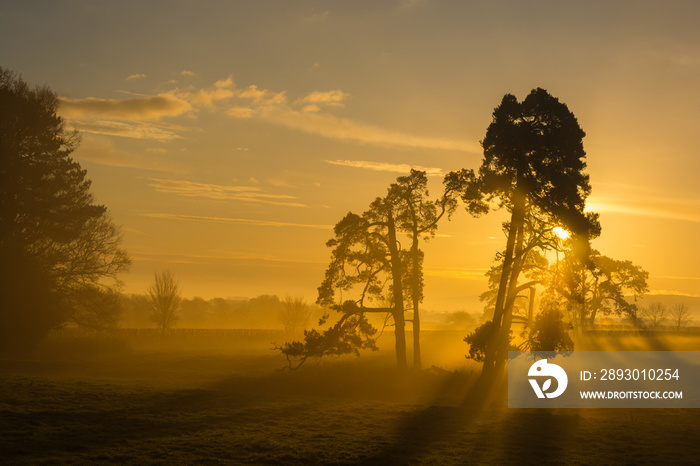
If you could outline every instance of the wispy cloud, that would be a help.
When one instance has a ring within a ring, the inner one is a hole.
[[[184,131],[183,127],[162,122],[163,118],[180,116],[193,110],[191,103],[175,95],[164,93],[153,95],[134,94],[129,92],[124,92],[135,97],[123,99],[103,99],[91,97],[80,99],[61,98],[61,104],[59,112],[71,125],[83,132],[88,133],[132,138],[137,139],[149,139],[166,142],[182,138],[177,132]]]
[[[425,171],[428,176],[440,176],[444,174],[443,170],[439,168],[429,167],[423,167],[418,165],[400,164],[396,164],[381,162],[377,162],[353,160],[324,160],[324,162],[331,164],[350,167],[368,169],[372,170],[405,174],[409,174],[412,169],[423,171]]]
[[[192,71],[188,70],[184,70],[180,72],[180,75],[185,76],[191,77],[195,76],[195,73]]]
[[[153,157],[145,157],[135,153],[117,149],[109,139],[95,136],[84,136],[81,144],[74,154],[77,159],[85,160],[110,166],[136,168],[160,171],[174,171],[176,167],[171,161],[165,162]]]
[[[137,97],[126,99],[102,99],[90,97],[83,99],[77,99],[61,98],[60,112],[63,117],[71,119],[81,119],[98,118],[114,120],[140,121],[157,120],[163,117],[179,116],[193,109],[190,103],[174,95],[168,94],[159,94],[154,96]]]
[[[169,128],[147,123],[140,123],[120,121],[102,120],[77,120],[73,119],[69,121],[70,125],[84,133],[88,133],[104,135],[124,137],[136,139],[149,139],[161,142],[167,142],[183,138]]]
[[[317,104],[321,103],[326,104],[342,105],[342,102],[350,95],[340,89],[322,92],[323,91],[315,91],[296,101],[300,103]]]
[[[656,296],[661,295],[673,295],[689,297],[700,297],[700,295],[698,294],[689,293],[680,291],[673,290],[657,289],[647,291],[646,295]]]
[[[252,108],[236,106],[237,107],[231,107],[225,112],[230,116],[237,118],[244,119],[252,118],[255,112]]]
[[[292,201],[297,197],[284,194],[272,194],[257,186],[228,186],[182,180],[170,180],[155,178],[150,178],[151,184],[149,185],[159,192],[169,193],[191,197],[199,197],[220,200],[235,200],[293,207],[308,207],[304,204]]]
[[[183,128],[151,126],[167,117],[189,116],[193,118],[202,107],[215,112],[221,110],[221,102],[226,105],[225,113],[229,116],[240,119],[253,119],[340,141],[382,146],[448,150],[480,153],[478,144],[456,139],[420,136],[399,131],[394,131],[336,116],[325,111],[329,107],[342,107],[348,94],[340,89],[325,91],[313,91],[294,101],[288,99],[286,91],[277,92],[251,85],[244,88],[237,88],[231,75],[208,87],[200,89],[190,86],[155,95],[139,95],[125,99],[105,99],[90,97],[82,99],[62,98],[60,112],[63,117],[73,121],[74,125],[84,131],[99,134],[166,141],[179,138],[178,132]]]
[[[624,197],[591,196],[587,202],[586,209],[588,211],[604,213],[613,213],[647,217],[651,217],[700,223],[700,200],[696,199],[675,199],[647,197],[641,197],[635,196],[634,198]]]
[[[186,215],[163,213],[147,213],[141,215],[146,217],[171,220],[177,220],[198,221],[224,223],[252,225],[274,227],[294,227],[329,230],[334,227],[331,225],[305,224],[283,222],[236,218],[199,216]]]
[[[270,106],[274,106],[287,103],[286,91],[276,92],[265,89],[261,89],[255,85],[251,85],[237,93],[237,97],[250,100],[254,105],[267,107]]]
[[[138,73],[140,74],[133,74],[127,77],[126,80],[136,80],[145,79],[146,77],[146,75],[142,73]]]
[[[118,150],[108,141],[103,138],[91,137],[84,137],[79,147],[74,154],[76,158],[111,166],[130,167],[141,167],[143,160],[135,154]]]
[[[419,136],[399,131],[394,131],[336,116],[323,111],[323,107],[341,107],[348,94],[340,89],[325,91],[314,91],[296,100],[287,99],[286,91],[276,92],[253,85],[240,89],[225,88],[233,93],[232,97],[238,101],[226,110],[226,114],[232,117],[242,119],[254,119],[341,141],[385,146],[462,151],[480,153],[480,145],[462,140]],[[191,100],[194,93],[187,94],[182,91],[175,91],[176,95]]]
[[[700,277],[696,277],[678,276],[654,276],[653,278],[665,279],[676,280],[683,280],[700,281]]]
[[[330,11],[324,11],[322,12],[315,12],[306,17],[306,21],[309,22],[320,22],[328,20],[330,17]]]
[[[309,104],[311,105],[306,105],[302,108],[302,112],[311,112],[313,113],[318,112],[321,110],[320,106],[319,106],[315,104]]]
[[[340,118],[328,113],[312,112],[296,110],[287,105],[265,105],[256,107],[249,107],[248,117],[258,119],[308,133],[342,141],[384,146],[420,148],[425,149],[436,149],[471,152],[479,152],[480,149],[477,144],[459,140],[418,136],[398,131],[389,130],[343,118]],[[239,115],[228,113],[235,117]]]
[[[209,107],[213,107],[213,104],[218,101],[223,101],[232,98],[234,95],[234,89],[235,85],[231,74],[228,78],[217,81],[210,87],[197,90],[187,89],[174,91],[174,94],[194,104],[201,104]]]

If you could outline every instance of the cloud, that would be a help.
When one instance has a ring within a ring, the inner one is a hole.
[[[260,104],[252,107],[253,111],[246,114],[246,118],[254,117],[258,119],[304,132],[342,141],[384,146],[447,150],[469,152],[481,152],[478,144],[460,140],[440,138],[425,137],[389,130],[320,112],[307,112],[295,110],[288,105],[270,99]],[[239,117],[235,112],[229,116]]]
[[[195,75],[196,74],[192,71],[188,70],[184,70],[180,72],[180,75],[185,76],[194,77]]]
[[[309,112],[313,113],[318,112],[321,110],[319,106],[314,104],[310,104],[312,105],[307,105],[302,108],[302,111],[305,112]]]
[[[209,87],[198,89],[193,86],[175,89],[169,92],[173,95],[196,106],[206,106],[211,110],[215,110],[215,103],[222,101],[228,100],[235,97],[241,99],[249,99],[259,104],[279,103],[285,101],[284,93],[275,93],[265,90],[260,90],[254,84],[244,89],[237,89],[231,74],[227,78],[219,80]],[[245,117],[242,113],[235,116]]]
[[[324,92],[315,91],[298,100],[298,102],[303,103],[325,103],[338,104],[345,100],[350,94],[338,89]]]
[[[194,92],[190,89],[180,90],[176,90],[174,93],[180,97],[194,104],[201,104],[212,108],[215,102],[229,99],[234,96],[234,89],[235,85],[231,74],[227,78],[215,82],[214,85]]]
[[[320,22],[328,20],[330,17],[330,12],[328,11],[324,11],[319,13],[314,13],[306,17],[306,21],[309,22]]]
[[[305,224],[270,221],[248,219],[221,217],[195,216],[163,213],[147,213],[141,215],[146,217],[173,220],[178,220],[199,221],[250,225],[276,227],[294,227],[318,229],[330,230],[334,227],[330,225]]]
[[[213,111],[218,111],[217,102],[235,100],[223,111],[229,116],[240,119],[253,119],[340,141],[382,146],[448,150],[480,153],[478,144],[456,139],[427,137],[386,129],[336,116],[323,111],[324,106],[341,106],[349,94],[339,89],[328,91],[314,91],[293,102],[289,102],[285,91],[276,92],[253,85],[240,89],[235,88],[234,78],[230,75],[201,90],[191,86],[152,96],[140,95],[125,99],[103,99],[91,97],[83,99],[62,98],[60,114],[84,132],[141,139],[152,139],[165,142],[180,138],[178,133],[183,127],[167,126],[160,122],[161,118],[188,115],[195,116],[201,107],[206,107]]]
[[[208,106],[212,106],[214,102],[228,99],[234,96],[234,92],[232,90],[224,88],[216,88],[212,89],[202,89],[190,96],[190,101],[194,103],[201,104]]]
[[[127,77],[126,80],[134,80],[145,79],[146,77],[146,75],[142,73],[138,74],[133,74]]]
[[[243,119],[252,118],[255,112],[252,108],[248,107],[241,107],[237,106],[235,107],[229,108],[226,112],[227,115],[237,118]]]
[[[251,85],[238,95],[243,98],[249,98],[255,100],[260,100],[265,96],[268,91],[264,90],[259,90],[256,85]]]
[[[85,136],[80,145],[74,153],[74,157],[79,160],[85,160],[110,166],[122,167],[137,168],[161,171],[173,171],[173,164],[170,162],[166,163],[155,160],[151,157],[145,157],[134,153],[121,150],[115,148],[111,141],[105,138],[90,136]]]
[[[104,120],[69,120],[70,125],[84,133],[88,133],[131,138],[136,139],[149,139],[161,142],[169,142],[176,139],[181,139],[182,137],[171,130],[151,124]]]
[[[276,187],[293,187],[290,183],[285,180],[277,178],[270,178],[265,181],[269,184]]]
[[[83,99],[77,99],[61,98],[60,114],[65,118],[72,119],[90,119],[97,118],[115,120],[140,121],[157,120],[163,117],[179,116],[193,109],[190,103],[172,94],[157,94],[159,95],[122,99],[102,99],[90,97]]]
[[[69,124],[85,133],[97,134],[140,139],[149,139],[161,142],[167,142],[183,138],[177,133],[184,130],[182,126],[164,124],[159,121],[163,118],[179,116],[192,110],[192,105],[180,97],[170,94],[159,94],[154,96],[133,94],[135,97],[123,99],[102,99],[90,97],[83,99],[61,98],[60,115],[68,120]]]
[[[658,289],[653,290],[649,290],[646,295],[656,296],[657,295],[672,295],[688,297],[700,297],[700,295],[698,294],[689,293],[680,291],[672,290]]]
[[[667,279],[676,280],[685,280],[700,281],[700,277],[677,276],[654,276],[653,278]]]
[[[112,166],[131,167],[141,167],[142,161],[139,157],[132,153],[116,150],[109,140],[92,137],[84,137],[78,149],[74,152],[74,156],[78,159],[85,160]]]
[[[293,207],[307,207],[306,205],[290,201],[297,198],[295,196],[280,194],[272,194],[265,191],[262,188],[253,186],[226,186],[213,184],[194,182],[183,180],[171,180],[152,178],[150,186],[159,192],[169,193],[191,197],[199,197],[220,200],[235,200]]]
[[[217,88],[229,88],[234,87],[234,83],[232,77],[232,75],[230,75],[225,79],[216,81],[214,85]]]
[[[264,89],[260,89],[255,85],[251,85],[237,94],[238,97],[252,100],[254,104],[270,106],[283,104],[287,101],[286,92],[275,92]]]
[[[417,136],[397,131],[388,130],[321,112],[319,104],[330,105],[339,105],[349,94],[339,89],[325,92],[317,91],[310,93],[294,103],[309,104],[298,110],[287,104],[286,92],[274,92],[251,85],[243,90],[235,92],[238,98],[250,100],[250,104],[246,106],[235,105],[226,111],[229,116],[248,119],[253,118],[309,133],[337,140],[385,146],[405,147],[473,152],[480,152],[479,144],[458,140]]]
[[[443,170],[439,168],[423,167],[418,165],[400,164],[396,164],[380,162],[344,160],[323,160],[327,163],[337,165],[358,168],[363,168],[372,170],[405,174],[409,174],[411,169],[425,171],[428,176],[440,176],[444,174]]]
[[[636,195],[633,199],[623,197],[591,196],[586,203],[586,211],[605,213],[612,213],[685,221],[696,223],[700,223],[700,200],[686,199],[665,199],[649,197],[645,198]]]

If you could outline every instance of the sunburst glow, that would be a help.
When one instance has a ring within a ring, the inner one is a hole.
[[[558,226],[552,229],[553,232],[559,239],[564,240],[568,239],[570,236],[570,232],[562,227]]]

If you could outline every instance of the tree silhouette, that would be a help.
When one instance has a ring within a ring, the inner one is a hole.
[[[563,226],[584,244],[600,233],[596,214],[584,214],[585,201],[590,192],[589,177],[583,171],[586,165],[582,139],[586,135],[566,105],[539,87],[532,91],[523,102],[518,102],[515,96],[507,94],[493,113],[493,119],[482,142],[484,158],[477,175],[467,169],[449,174],[447,182],[462,188],[462,197],[473,216],[486,213],[491,202],[509,211],[510,219],[504,226],[507,232],[506,250],[501,256],[502,266],[494,308],[493,321],[497,330],[485,354],[484,373],[488,374],[504,366],[507,355],[504,343],[510,331],[513,308],[519,292],[518,280],[529,252],[543,244],[537,239],[540,233],[551,232],[557,226]],[[537,222],[548,226],[528,228],[528,223],[535,227]]]
[[[648,326],[655,329],[661,327],[667,319],[667,314],[668,310],[666,306],[659,302],[651,303],[651,304],[642,310],[642,314],[644,318],[648,323]]]
[[[85,172],[70,156],[80,143],[77,133],[66,129],[63,120],[56,114],[59,104],[57,96],[47,87],[31,88],[13,72],[0,68],[0,351],[32,346],[52,328],[70,321],[80,324],[85,322],[86,307],[100,293],[108,294],[118,285],[117,274],[126,270],[130,262],[126,253],[120,246],[120,232],[110,219],[104,206],[95,204]],[[103,324],[112,320],[113,308],[103,315],[97,306],[90,309],[92,325]]]
[[[494,340],[503,339],[497,343],[507,346],[509,350],[516,351],[519,349],[511,344],[513,337],[511,331],[505,338],[493,321],[489,320],[476,328],[462,340],[469,345],[469,353],[465,358],[472,359],[477,362],[485,362],[486,356],[489,346],[493,345]]]
[[[427,186],[427,177],[425,172],[412,169],[410,175],[397,178],[397,182],[390,186],[388,196],[397,210],[396,223],[398,230],[409,236],[411,246],[408,252],[409,260],[405,263],[406,273],[406,289],[413,313],[412,321],[413,331],[414,369],[422,368],[420,337],[420,304],[423,299],[423,259],[424,255],[419,246],[421,239],[428,240],[435,235],[438,223],[446,213],[449,217],[456,208],[456,191],[449,185],[445,185],[445,191],[439,199],[430,201]]]
[[[685,326],[692,321],[689,310],[687,305],[678,303],[670,307],[670,315],[674,326],[678,330]]]
[[[517,288],[517,295],[513,302],[513,316],[517,315],[530,320],[534,314],[534,307],[537,285],[545,285],[547,281],[547,274],[550,264],[546,257],[537,250],[531,250],[525,257],[522,266],[522,274],[529,280]],[[494,264],[486,273],[488,281],[488,289],[479,296],[480,300],[486,303],[482,320],[492,320],[495,308],[503,266],[503,253],[498,253]]]
[[[278,314],[278,318],[284,327],[286,335],[293,336],[306,327],[311,318],[311,311],[308,305],[305,303],[303,298],[287,296],[282,303],[282,306]]]
[[[570,325],[564,322],[560,302],[553,300],[545,300],[542,311],[535,317],[532,327],[528,333],[526,342],[529,350],[534,351],[572,351],[574,348],[574,343],[569,334],[569,329]]]
[[[414,339],[414,364],[417,369],[421,367],[419,334],[420,330],[419,304],[423,296],[422,264],[423,254],[419,247],[419,239],[433,237],[439,220],[446,214],[451,214],[455,207],[454,190],[447,189],[443,197],[435,201],[428,200],[427,179],[424,172],[413,170],[409,176],[399,178],[389,188],[386,196],[376,198],[362,215],[348,213],[334,228],[335,237],[327,242],[327,246],[333,248],[332,257],[319,290],[318,304],[329,307],[341,314],[340,320],[322,334],[315,330],[305,332],[305,342],[292,342],[277,348],[285,355],[302,363],[309,357],[320,357],[327,354],[357,353],[359,348],[375,348],[374,337],[376,330],[368,321],[365,313],[385,313],[393,319],[397,364],[402,370],[407,367],[405,327],[405,311],[410,307],[413,311]],[[404,250],[397,238],[402,234],[408,234],[411,246]],[[343,301],[342,294],[356,298]],[[329,316],[324,316],[319,324],[324,325]],[[294,367],[290,360],[290,368]]]
[[[550,266],[547,292],[566,302],[571,320],[578,330],[582,331],[594,325],[597,316],[614,314],[629,316],[636,313],[637,307],[636,302],[629,302],[627,297],[631,294],[634,301],[648,290],[647,279],[649,273],[630,261],[621,261],[602,255],[595,249],[586,248],[590,253],[588,257],[582,257],[572,252],[573,244],[563,248],[563,259]]]
[[[147,292],[148,303],[151,310],[151,319],[163,333],[171,328],[178,319],[177,312],[181,300],[179,284],[172,273],[168,269],[162,272],[154,274],[154,281],[148,289]]]
[[[405,257],[397,240],[396,213],[391,197],[377,197],[361,216],[349,212],[334,228],[335,237],[327,242],[327,246],[333,247],[332,258],[320,287],[317,303],[334,309],[342,314],[341,322],[352,316],[358,316],[353,320],[357,325],[358,330],[364,328],[362,324],[366,323],[365,313],[388,313],[393,317],[397,366],[402,369],[407,368],[406,353],[404,288]],[[356,299],[337,304],[336,293],[356,293]],[[371,302],[378,302],[380,307],[372,307]]]

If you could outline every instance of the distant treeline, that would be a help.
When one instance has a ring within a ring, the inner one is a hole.
[[[183,298],[177,311],[177,319],[174,327],[189,328],[224,328],[241,329],[245,328],[270,329],[283,329],[284,325],[280,319],[284,306],[283,302],[277,295],[263,295],[253,298],[214,298],[207,300],[200,297],[194,297],[190,299]],[[144,294],[122,295],[121,304],[122,312],[118,327],[144,328],[153,327],[154,323],[151,317],[152,311]],[[323,311],[315,305],[308,305],[312,314],[320,316]]]
[[[217,328],[240,329],[266,329],[283,330],[289,327],[289,311],[290,297],[281,298],[276,295],[262,295],[252,298],[220,298],[204,299],[200,297],[183,298],[178,308],[174,328]],[[121,313],[117,323],[119,328],[153,328],[152,311],[145,295],[133,294],[120,296]],[[462,311],[447,313],[434,313],[427,311],[424,317],[426,323],[432,323],[431,327],[443,329],[470,329],[478,322],[475,315]],[[327,310],[320,306],[313,304],[303,303],[305,310],[296,312],[304,315],[297,317],[303,325],[299,330],[310,327],[317,327],[318,321]],[[300,302],[300,298],[290,300]]]

